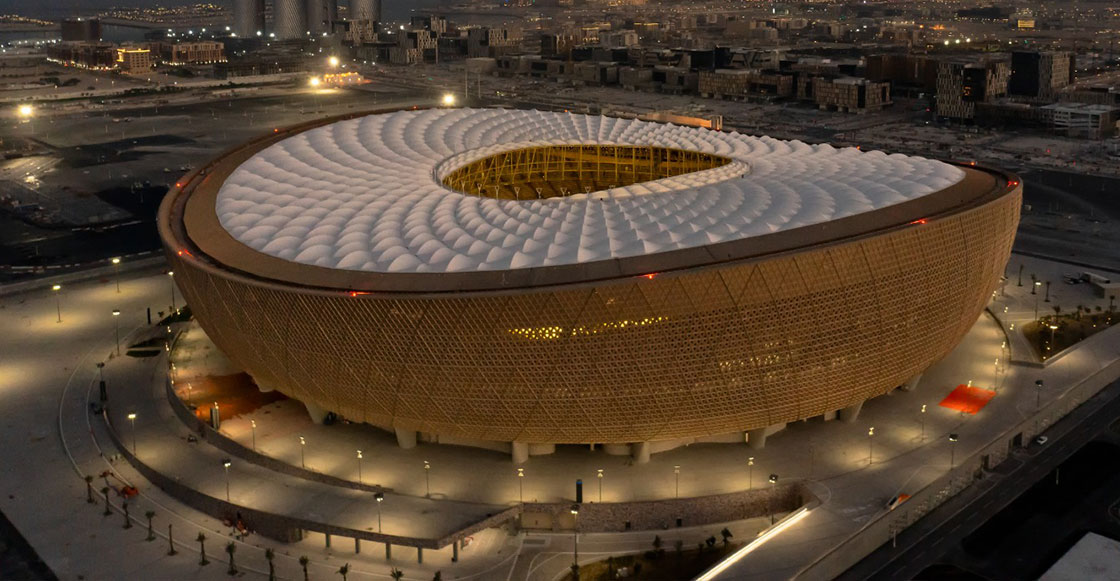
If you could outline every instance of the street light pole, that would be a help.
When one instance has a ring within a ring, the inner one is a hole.
[[[674,465],[675,485],[675,498],[679,498],[679,483],[680,465]]]
[[[57,284],[52,286],[52,290],[56,297],[57,324],[62,322],[61,316],[60,299],[60,295],[61,285]]]
[[[377,505],[378,513],[378,532],[381,533],[382,531],[381,505],[384,499],[384,495],[381,491],[374,494]]]
[[[598,501],[602,504],[602,489],[604,474],[604,469],[597,469],[598,489]]]
[[[135,427],[135,421],[137,414],[133,412],[127,415],[127,419],[129,419],[131,426],[133,449],[133,455],[137,456],[136,434]]]
[[[430,470],[431,466],[429,461],[425,460],[424,465],[426,485],[426,497],[430,497]]]
[[[874,427],[870,427],[868,432],[869,454],[869,465],[873,464],[873,445]]]
[[[251,425],[252,443],[252,447],[253,451],[256,451],[256,441],[255,436],[256,424],[255,420],[250,420]],[[188,382],[188,392],[189,394],[190,385]]]
[[[111,261],[114,267],[115,276],[116,292],[118,295],[120,292],[119,266],[121,261],[120,257],[113,257]]]
[[[950,468],[952,471],[955,467],[955,446],[958,439],[958,433],[950,433],[949,438],[951,449],[951,463]]]
[[[115,324],[116,346],[116,352],[117,356],[120,356],[120,348],[119,325],[119,317],[121,313],[119,309],[114,309],[112,312]]]
[[[299,436],[300,447],[301,457],[301,468],[306,468],[305,459],[305,448],[306,442],[304,436]]]
[[[171,294],[171,316],[176,312],[176,300],[175,285],[173,277],[175,272],[169,270],[167,274],[169,278]]]
[[[923,443],[926,437],[925,430],[925,415],[927,406],[924,403],[921,407],[921,440]]]
[[[1035,281],[1032,290],[1032,294],[1035,294],[1034,319],[1038,321],[1039,315],[1038,311],[1039,307],[1039,303],[1038,294],[1033,291],[1042,285],[1041,281]]]
[[[749,480],[748,487],[749,490],[753,490],[753,476],[754,456],[748,458],[748,469],[749,473],[748,480]]]
[[[775,522],[775,516],[774,501],[776,494],[776,484],[778,480],[779,476],[776,474],[771,474],[769,477],[769,481],[772,486],[772,492],[770,500],[771,524],[773,525]]]
[[[519,502],[523,504],[523,486],[524,472],[524,468],[517,468],[517,474],[519,486]]]
[[[231,460],[227,458],[223,460],[223,466],[225,471],[225,475],[226,493],[227,502],[230,502],[230,490],[229,473],[229,469],[231,465]]]
[[[363,457],[363,452],[359,449],[357,452],[357,460],[358,478],[359,484],[362,484],[362,474],[361,461]]]
[[[572,504],[570,511],[574,518],[573,545],[573,569],[578,570],[578,526],[579,504]]]
[[[1039,379],[1035,381],[1036,391],[1036,414],[1040,409],[1040,401],[1041,391],[1044,385],[1043,379]]]

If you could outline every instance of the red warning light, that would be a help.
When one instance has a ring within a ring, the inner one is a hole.
[[[913,225],[927,224],[927,219],[923,218],[922,219],[918,219],[911,222],[910,224]]]

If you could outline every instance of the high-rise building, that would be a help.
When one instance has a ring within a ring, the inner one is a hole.
[[[987,102],[1007,94],[1010,71],[1009,63],[1005,60],[971,61],[955,61],[947,60],[939,63],[937,81],[936,112],[939,117],[964,120],[975,118],[976,103]]]
[[[99,19],[72,18],[74,19],[64,19],[61,24],[61,35],[63,41],[96,42],[100,41],[101,37],[101,24]]]
[[[264,0],[234,0],[233,8],[234,20],[233,33],[240,37],[252,37],[265,30],[265,11]]]
[[[349,14],[349,20],[367,20],[378,23],[381,19],[381,0],[351,0]]]
[[[273,32],[278,40],[288,40],[304,38],[307,30],[305,3],[301,0],[275,0],[273,6]]]
[[[1011,95],[1038,99],[1051,100],[1055,99],[1057,91],[1073,82],[1074,69],[1074,57],[1072,53],[1056,51],[1047,52],[1025,51],[1012,51],[1009,91]]]
[[[326,32],[330,32],[331,28],[331,22],[337,20],[337,0],[305,0],[306,19],[307,31],[314,35],[318,35]]]

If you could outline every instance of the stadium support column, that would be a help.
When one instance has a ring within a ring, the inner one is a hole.
[[[900,386],[903,391],[910,392],[915,390],[916,388],[922,376],[923,375],[919,373]]]
[[[522,442],[512,442],[511,449],[512,460],[514,464],[521,464],[526,462],[529,458],[529,444]]]
[[[399,428],[394,428],[395,433],[399,447],[403,449],[413,449],[417,444],[417,433],[415,430],[411,430]]]
[[[747,442],[749,447],[753,449],[761,449],[765,447],[767,432],[767,428],[763,427],[747,431]]]
[[[642,464],[650,462],[650,442],[638,442],[631,444],[631,455],[635,463]]]
[[[308,413],[313,423],[317,424],[321,424],[327,415],[327,411],[320,407],[314,404],[306,402],[303,402]]]
[[[857,420],[863,404],[863,400],[857,403],[839,410],[839,416],[840,420],[846,423],[852,423]]]

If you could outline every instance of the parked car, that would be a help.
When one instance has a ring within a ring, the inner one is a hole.
[[[1048,437],[1044,435],[1039,436],[1035,438],[1035,443],[1039,445],[1043,445],[1047,443],[1048,441]]]

